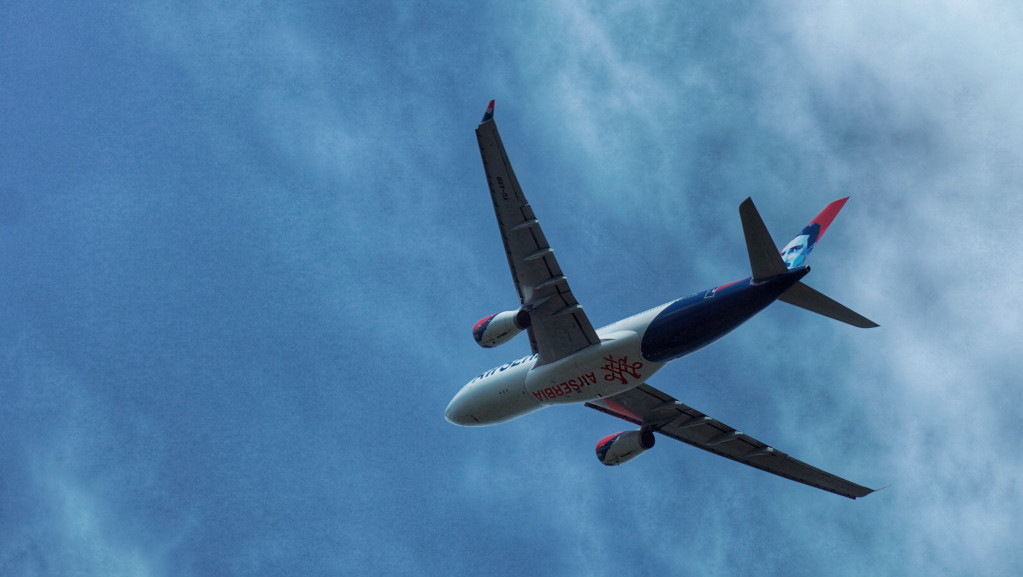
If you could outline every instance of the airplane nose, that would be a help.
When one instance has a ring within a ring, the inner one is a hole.
[[[469,426],[478,424],[478,420],[474,417],[466,407],[465,396],[461,391],[450,402],[445,411],[445,419],[452,424],[463,426]]]
[[[452,410],[450,408],[445,411],[445,419],[450,423],[461,426],[470,426],[478,424],[478,420],[472,416],[461,412]]]
[[[455,395],[457,396],[451,400],[446,409],[444,415],[446,420],[451,423],[457,425],[462,425],[463,418],[460,414],[459,407],[458,408],[459,395]]]
[[[445,419],[449,422],[453,424],[460,424],[458,421],[455,410],[453,409],[454,401],[453,399],[447,407],[444,414]]]

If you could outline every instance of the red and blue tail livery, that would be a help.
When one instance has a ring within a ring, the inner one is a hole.
[[[779,251],[751,199],[744,200],[738,207],[750,263],[751,276],[685,296],[595,330],[577,299],[520,187],[495,124],[491,101],[476,132],[491,198],[518,297],[517,307],[482,318],[473,328],[474,341],[487,349],[511,342],[519,332],[527,333],[532,354],[483,372],[461,388],[448,405],[444,417],[453,424],[471,426],[500,423],[552,405],[581,404],[628,422],[637,428],[604,437],[596,446],[597,460],[606,465],[620,465],[651,449],[658,434],[796,482],[854,499],[872,493],[870,489],[804,463],[689,406],[647,383],[666,363],[680,359],[723,337],[778,300],[857,327],[873,327],[877,324],[802,283],[811,270],[804,262],[848,199],[844,198],[827,205],[795,238]]]
[[[844,205],[849,197],[845,197],[831,203],[826,207],[794,238],[780,251],[788,270],[802,266],[807,257]]]

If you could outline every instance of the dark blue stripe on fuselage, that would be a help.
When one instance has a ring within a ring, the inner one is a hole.
[[[644,334],[641,347],[643,357],[650,362],[665,362],[681,357],[707,345],[728,333],[768,306],[809,271],[807,266],[757,284],[752,284],[749,279],[715,290],[701,292],[672,303],[653,319]]]

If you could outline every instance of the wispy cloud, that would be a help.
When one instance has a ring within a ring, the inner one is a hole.
[[[151,2],[118,18],[114,30],[140,60],[76,54],[94,70],[118,69],[126,107],[153,115],[146,137],[84,107],[64,115],[86,124],[66,143],[41,137],[32,149],[87,150],[64,164],[81,168],[60,194],[36,198],[24,185],[18,221],[0,219],[13,307],[1,313],[16,329],[0,339],[6,418],[1,563],[15,571],[156,574],[384,569],[391,572],[519,574],[547,570],[590,573],[971,574],[978,565],[1005,575],[1023,566],[1014,546],[1023,462],[1011,444],[1020,427],[1019,249],[1021,114],[1014,81],[1023,70],[1022,17],[1011,3],[806,3],[782,7],[738,2],[696,8],[661,2],[604,4],[569,2],[465,8],[453,5],[299,8],[196,2],[182,8]],[[892,483],[892,488],[854,504],[667,441],[621,469],[602,467],[592,455],[595,440],[625,426],[582,408],[555,407],[492,429],[457,429],[442,421],[443,405],[464,380],[526,349],[519,340],[496,352],[476,349],[467,334],[477,316],[514,306],[514,296],[487,197],[471,128],[492,96],[508,151],[576,292],[597,324],[747,274],[736,205],[751,194],[780,242],[831,199],[853,197],[816,253],[809,283],[883,324],[860,332],[779,304],[725,339],[659,374],[653,384],[798,458],[867,484]],[[159,98],[143,88],[155,62],[162,71]]]

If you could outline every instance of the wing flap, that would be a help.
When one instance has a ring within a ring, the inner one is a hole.
[[[618,395],[586,404],[592,408],[623,419],[706,451],[791,480],[853,499],[870,494],[872,490],[802,462],[682,403],[658,389],[644,384]]]

